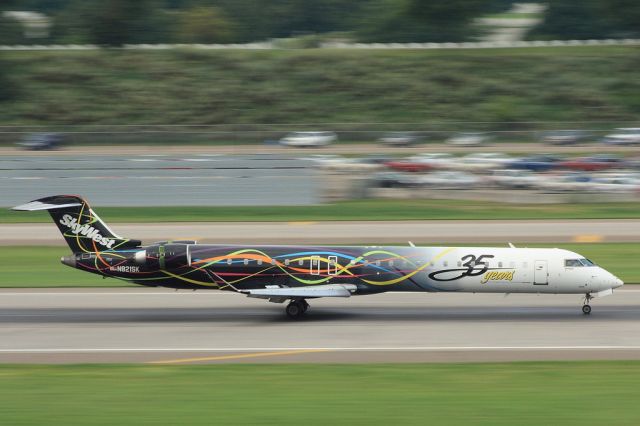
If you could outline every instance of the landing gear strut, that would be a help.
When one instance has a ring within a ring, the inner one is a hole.
[[[305,299],[293,299],[286,307],[286,313],[289,318],[294,319],[300,319],[305,313],[309,307],[309,305]]]
[[[585,294],[584,303],[582,309],[583,314],[588,315],[591,313],[591,306],[589,305],[589,301],[594,298],[593,297],[590,293]]]

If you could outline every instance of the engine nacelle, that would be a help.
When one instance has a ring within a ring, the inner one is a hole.
[[[149,270],[160,269],[175,269],[183,267],[187,267],[191,265],[190,244],[174,243],[165,244],[149,246],[144,250],[139,251],[134,254],[134,258],[136,263],[143,265]]]

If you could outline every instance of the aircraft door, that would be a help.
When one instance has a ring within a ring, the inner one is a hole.
[[[549,285],[548,275],[549,277],[548,270],[548,264],[546,260],[536,260],[534,268],[534,285]]]
[[[320,275],[320,260],[319,256],[314,256],[311,258],[310,265],[310,274],[315,275]]]
[[[329,263],[328,261],[327,270],[328,275],[337,275],[338,271],[338,267],[339,265],[337,256],[333,255],[328,257]]]

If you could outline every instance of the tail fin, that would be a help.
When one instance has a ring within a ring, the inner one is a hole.
[[[141,241],[121,238],[108,227],[81,197],[73,195],[57,195],[39,199],[13,208],[13,210],[30,211],[47,210],[60,230],[69,246],[73,252],[97,252],[106,250],[136,247],[140,245]]]

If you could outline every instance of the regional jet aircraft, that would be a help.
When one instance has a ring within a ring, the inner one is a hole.
[[[577,253],[560,249],[464,247],[366,246],[247,246],[198,244],[194,241],[164,241],[143,246],[140,241],[120,237],[107,226],[80,196],[58,195],[36,200],[13,209],[30,211],[47,210],[62,233],[73,254],[61,258],[63,264],[85,271],[147,286],[181,289],[211,289],[232,291],[282,304],[287,301],[286,314],[293,319],[301,318],[309,307],[307,300],[324,297],[347,297],[393,291],[584,294],[583,314],[591,314],[589,301],[595,297],[608,295],[624,284],[620,279]]]

